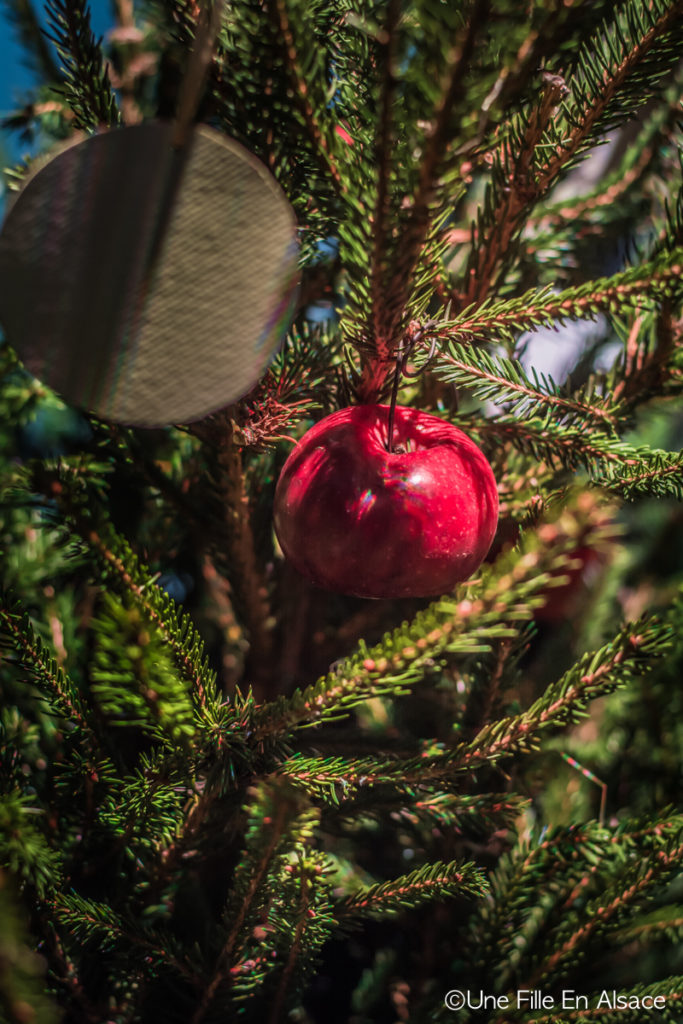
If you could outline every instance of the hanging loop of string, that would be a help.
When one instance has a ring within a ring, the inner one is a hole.
[[[418,342],[437,325],[437,320],[429,320],[415,330],[407,333],[404,343],[397,353],[390,403],[387,433],[386,451],[393,453],[393,439],[396,403],[399,385],[401,376],[413,378],[430,366],[436,353],[437,339],[435,335],[432,339],[429,354],[425,364],[415,371],[410,371],[406,369],[408,361]]]

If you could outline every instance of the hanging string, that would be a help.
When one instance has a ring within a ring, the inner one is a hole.
[[[220,27],[224,0],[205,0],[201,5],[195,33],[194,42],[187,69],[180,86],[172,140],[173,147],[177,149],[183,148],[188,142],[195,117],[200,104],[209,70],[214,53],[215,43]]]

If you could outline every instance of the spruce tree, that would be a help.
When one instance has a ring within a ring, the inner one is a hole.
[[[115,425],[72,407],[26,372],[7,342],[0,345],[1,531],[0,1019],[10,1022],[354,1022],[613,1022],[681,1020],[683,995],[683,811],[681,807],[683,575],[680,393],[683,388],[681,121],[682,0],[385,0],[227,0],[197,118],[241,143],[271,170],[297,213],[302,277],[298,309],[278,355],[250,393],[202,421],[154,430]],[[438,598],[366,600],[316,589],[285,561],[273,534],[274,487],[294,441],[336,408],[389,402],[396,383],[399,402],[452,422],[480,444],[494,469],[500,500],[499,533],[476,576]],[[5,0],[44,82],[6,125],[49,141],[174,114],[200,11],[194,0],[115,3],[116,30],[103,41],[94,37],[87,0],[47,0],[47,36],[29,0]],[[559,382],[527,358],[537,338],[573,353],[571,371]],[[6,176],[20,189],[30,161]]]

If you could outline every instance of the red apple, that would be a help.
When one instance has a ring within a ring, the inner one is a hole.
[[[396,406],[392,450],[387,452],[389,406],[368,405],[346,408],[323,419],[305,434],[287,459],[276,488],[274,517],[276,532],[284,554],[302,574],[321,587],[371,599],[441,595],[472,575],[484,559],[496,530],[498,507],[497,487],[490,466],[479,448],[457,428],[435,416],[414,409]]]

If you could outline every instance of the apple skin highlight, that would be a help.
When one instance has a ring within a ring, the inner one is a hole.
[[[475,572],[488,552],[497,526],[498,496],[492,469],[480,449],[463,432],[436,416],[396,405],[391,452],[387,451],[389,406],[367,405],[346,408],[323,419],[304,435],[285,463],[276,489],[274,515],[276,533],[284,554],[301,573],[319,587],[365,598],[426,597],[446,593]]]

